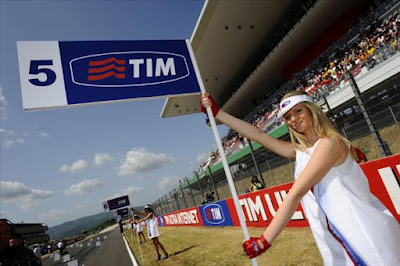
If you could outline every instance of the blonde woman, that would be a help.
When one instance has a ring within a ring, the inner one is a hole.
[[[206,107],[211,107],[214,115],[218,120],[245,137],[259,143],[271,151],[284,157],[296,160],[295,173],[295,181],[269,226],[259,238],[253,238],[243,243],[243,247],[250,259],[266,251],[288,223],[300,202],[304,210],[325,265],[400,265],[400,253],[398,249],[400,245],[400,227],[398,222],[381,202],[370,192],[367,179],[362,170],[351,155],[349,142],[337,132],[332,124],[320,108],[313,103],[309,96],[303,92],[295,91],[285,95],[280,103],[280,113],[289,128],[291,142],[279,140],[261,132],[255,127],[220,110],[208,93],[201,96],[201,106],[204,113]]]

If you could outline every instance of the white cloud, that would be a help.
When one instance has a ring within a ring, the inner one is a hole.
[[[3,93],[3,88],[1,84],[0,85],[0,119],[6,119],[7,117],[7,101]]]
[[[85,180],[76,184],[71,185],[64,193],[67,195],[80,195],[89,193],[93,191],[98,188],[102,187],[104,185],[97,179],[93,179],[91,180]]]
[[[2,134],[9,135],[13,135],[13,133],[14,132],[10,131],[0,128],[0,133]]]
[[[52,209],[47,212],[48,213],[43,213],[38,216],[38,220],[41,221],[45,221],[45,222],[48,226],[52,226],[63,222],[68,221],[75,219],[79,217],[79,212],[77,212],[85,206],[81,205],[77,205],[75,208],[67,210]]]
[[[50,134],[46,133],[48,132],[41,131],[38,135],[39,137],[48,138],[46,137],[51,137]]]
[[[179,183],[180,178],[178,177],[162,177],[160,182],[158,182],[157,186],[159,189],[160,190],[171,189],[176,187],[180,184]]]
[[[133,175],[138,173],[142,173],[152,171],[167,166],[174,164],[177,160],[175,158],[165,154],[161,153],[157,154],[149,152],[143,148],[135,148],[128,152],[123,163],[119,168],[119,176],[129,175]]]
[[[81,159],[80,159],[76,161],[70,166],[69,166],[66,164],[63,165],[59,170],[59,171],[63,172],[67,172],[74,173],[74,172],[79,170],[83,170],[87,168],[88,164],[85,160]]]
[[[14,140],[12,140],[14,133],[11,131],[6,130],[2,128],[0,128],[0,133],[2,136],[2,141],[1,143],[2,147],[7,148],[11,147],[14,143]]]
[[[16,204],[20,209],[24,210],[28,210],[35,207],[39,206],[39,200],[47,198],[53,195],[52,191],[43,190],[30,188],[24,184],[16,181],[0,181],[0,196],[1,200],[12,202]]]
[[[103,165],[108,162],[113,161],[113,157],[109,154],[105,153],[96,153],[95,156],[94,160],[94,164],[97,166],[99,166]]]
[[[9,140],[9,138],[7,141],[7,139],[3,141],[2,144],[3,147],[7,148],[12,146],[14,142],[13,140]]]
[[[141,187],[131,186],[132,187],[128,187],[121,190],[120,192],[109,197],[109,199],[111,199],[127,195],[130,196],[131,200],[133,198],[131,197],[145,190]]]
[[[53,223],[53,224],[58,222],[65,221],[66,218],[70,218],[70,216],[75,212],[72,210],[61,210],[53,209],[44,214],[39,215],[39,220],[44,221],[46,221],[46,224]]]

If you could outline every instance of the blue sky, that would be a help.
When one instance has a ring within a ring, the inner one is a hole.
[[[216,146],[211,129],[205,125],[205,115],[200,114],[164,119],[160,115],[165,99],[161,99],[29,112],[23,111],[17,56],[16,41],[62,40],[66,41],[83,40],[143,40],[190,39],[203,6],[204,0],[177,1],[1,1],[0,5],[0,97],[1,104],[0,133],[1,139],[0,174],[1,184],[0,215],[14,222],[40,222],[52,226],[70,220],[102,211],[101,201],[119,195],[128,194],[134,206],[150,203],[178,185],[178,180],[190,175],[198,167],[200,159],[205,157]],[[220,130],[222,135],[227,132],[223,126]]]

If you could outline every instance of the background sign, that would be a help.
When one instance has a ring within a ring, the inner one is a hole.
[[[199,93],[200,89],[187,46],[189,42],[182,40],[169,40],[165,41],[59,41],[21,41],[17,42],[23,105],[24,109],[28,110],[63,107],[67,106],[143,98],[183,94]]]
[[[131,205],[130,204],[130,203],[128,195],[126,195],[124,196],[112,199],[102,203],[104,211],[110,211],[119,209],[123,207]]]
[[[207,226],[232,226],[233,224],[230,214],[229,209],[225,200],[220,201],[200,206],[199,207],[200,213],[203,220],[204,225]]]
[[[121,218],[125,218],[128,217],[129,211],[129,209],[128,208],[124,208],[122,209],[118,209],[117,212],[117,216]]]

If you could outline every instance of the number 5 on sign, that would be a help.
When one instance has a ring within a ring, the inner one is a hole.
[[[23,91],[23,105],[26,110],[38,104],[38,98],[45,107],[50,102],[54,105],[65,106],[67,102],[61,60],[60,51],[58,41],[40,42],[17,42],[19,66],[20,66],[20,71],[21,87]],[[35,104],[31,101],[35,98]]]

